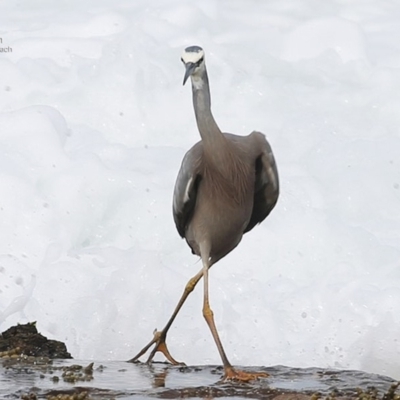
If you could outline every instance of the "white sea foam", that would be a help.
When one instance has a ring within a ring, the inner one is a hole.
[[[362,2],[333,1],[316,6],[308,1],[237,2],[205,0],[201,6],[180,1],[70,1],[67,6],[48,1],[36,8],[28,0],[0,5],[0,46],[12,46],[12,52],[0,54],[0,329],[35,319],[42,334],[65,341],[76,359],[129,359],[149,340],[155,327],[163,328],[187,280],[201,268],[175,230],[171,214],[173,185],[184,152],[199,138],[192,109],[190,87],[181,87],[184,71],[179,58],[184,47],[195,44],[204,47],[211,84],[214,116],[223,130],[244,135],[257,128],[268,136],[278,162],[282,195],[270,218],[244,237],[241,246],[211,269],[211,303],[226,351],[234,364],[312,366],[358,369],[400,377],[400,165],[400,96],[400,22],[395,3],[370,1],[366,9]],[[201,312],[202,292],[199,287],[188,300],[168,335],[170,351],[177,359],[192,364],[221,362]]]

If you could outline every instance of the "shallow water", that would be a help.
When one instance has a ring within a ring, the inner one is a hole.
[[[245,136],[255,129],[266,133],[277,159],[283,196],[267,220],[244,236],[239,246],[211,270],[210,295],[218,329],[233,363],[251,365],[333,366],[343,369],[360,369],[400,378],[400,135],[400,9],[399,0],[267,0],[151,0],[0,1],[0,48],[12,47],[13,52],[0,54],[0,329],[35,320],[44,336],[64,339],[71,354],[78,359],[124,360],[148,342],[155,327],[161,328],[169,317],[187,281],[202,267],[175,230],[171,209],[174,184],[184,153],[200,138],[193,111],[190,85],[181,86],[184,72],[180,59],[184,47],[197,43],[205,48],[211,88],[213,115],[222,130]],[[190,364],[218,364],[221,360],[201,313],[202,293],[201,285],[189,298],[167,337],[174,357]]]
[[[313,368],[302,369],[282,366],[245,368],[243,369],[268,372],[271,376],[250,384],[224,383],[220,381],[223,368],[214,366],[181,367],[158,363],[149,366],[144,364],[132,364],[125,362],[94,362],[93,381],[72,383],[64,382],[62,378],[62,367],[79,364],[86,367],[90,361],[62,360],[46,365],[29,365],[21,363],[0,366],[0,398],[20,398],[20,395],[35,392],[39,398],[62,393],[78,393],[86,390],[92,399],[107,399],[111,398],[124,399],[167,398],[221,398],[238,399],[268,397],[273,398],[284,393],[299,393],[307,395],[318,392],[326,396],[334,391],[349,398],[357,396],[357,388],[365,390],[375,387],[380,394],[384,394],[395,381],[391,378],[357,371],[344,371]],[[59,382],[54,382],[54,376],[59,378]]]

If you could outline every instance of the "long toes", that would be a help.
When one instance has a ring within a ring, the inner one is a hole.
[[[173,358],[169,352],[168,348],[166,344],[166,335],[163,331],[159,331],[158,332],[156,328],[153,333],[153,339],[133,358],[128,362],[136,363],[140,362],[139,358],[147,352],[151,346],[155,344],[155,345],[148,358],[146,362],[148,365],[152,362],[154,357],[157,352],[161,352],[171,364],[176,365],[185,365],[185,364],[177,361]]]
[[[169,351],[165,341],[164,339],[163,341],[159,342],[156,347],[156,351],[158,351],[162,353],[171,364],[176,365],[186,365],[183,363],[179,362],[173,358]]]
[[[254,381],[259,379],[260,378],[265,378],[269,376],[269,374],[262,372],[246,372],[241,370],[237,370],[232,368],[228,368],[225,370],[225,374],[223,380],[223,381],[227,381],[244,382],[244,383]]]

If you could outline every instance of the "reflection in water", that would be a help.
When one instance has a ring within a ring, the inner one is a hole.
[[[31,392],[34,387],[36,394],[41,397],[63,393],[73,394],[86,389],[92,400],[114,397],[122,400],[129,399],[164,398],[219,399],[272,398],[289,394],[307,399],[317,392],[323,397],[335,392],[338,397],[344,395],[351,398],[360,397],[357,388],[367,391],[372,387],[376,388],[378,398],[382,398],[394,382],[391,378],[357,371],[344,371],[313,368],[303,369],[278,366],[259,369],[270,374],[271,377],[249,384],[221,383],[223,372],[222,368],[211,366],[199,366],[191,367],[173,366],[162,363],[154,363],[150,365],[119,362],[94,363],[93,378],[90,382],[81,382],[73,384],[64,381],[61,368],[73,364],[88,365],[87,361],[82,362],[64,360],[55,362],[46,366],[40,365],[27,365],[17,362],[8,366],[0,365],[0,399],[7,396],[17,397]]]
[[[151,364],[149,367],[150,372],[151,371],[153,371],[153,378],[152,387],[155,388],[163,388],[165,387],[165,383],[168,372],[168,367],[164,367],[161,371],[155,371],[153,366]]]

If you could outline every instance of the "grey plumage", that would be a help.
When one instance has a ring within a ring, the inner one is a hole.
[[[277,201],[279,188],[277,170],[271,149],[263,134],[254,131],[251,135],[244,137],[227,133],[223,134],[229,142],[247,151],[246,157],[253,166],[253,170],[247,176],[254,174],[254,183],[249,189],[248,196],[252,195],[252,206],[247,223],[241,232],[243,234],[249,231],[256,225],[264,220],[273,209]],[[196,204],[197,193],[204,175],[205,164],[203,144],[201,140],[187,152],[183,160],[177,179],[174,192],[173,209],[174,222],[181,237],[186,237],[186,230],[192,219]],[[238,175],[232,179],[232,183],[226,182],[225,187],[228,196],[227,203],[234,201],[239,206],[243,205],[243,199],[235,199],[237,185],[240,185],[241,176]],[[219,179],[227,179],[221,174]],[[231,172],[237,173],[237,168]],[[227,213],[231,212],[227,209]]]
[[[186,70],[191,71],[194,109],[197,123],[202,140],[192,147],[185,155],[177,179],[174,192],[173,209],[174,221],[181,237],[185,237],[193,252],[200,256],[194,233],[191,227],[199,213],[199,224],[204,226],[204,220],[210,220],[211,225],[207,230],[213,229],[219,231],[232,225],[232,229],[226,229],[230,243],[213,242],[210,255],[212,264],[222,258],[240,242],[242,235],[264,220],[273,209],[278,199],[279,187],[277,168],[271,148],[264,135],[258,132],[254,132],[247,136],[240,136],[221,132],[215,121],[211,112],[211,103],[208,79],[202,48],[192,45],[184,51],[198,56],[196,61],[189,61]],[[208,217],[202,212],[202,208],[206,208]],[[212,222],[216,220],[220,221],[217,227]],[[188,58],[192,60],[196,60],[195,56]],[[204,200],[198,201],[198,196]]]
[[[185,238],[193,253],[201,256],[203,269],[189,281],[179,302],[172,316],[163,330],[155,333],[153,340],[137,355],[130,361],[136,361],[152,344],[156,344],[147,362],[151,361],[156,351],[161,351],[173,363],[177,363],[168,352],[165,342],[167,332],[187,297],[202,277],[204,278],[204,297],[203,314],[209,326],[223,361],[226,379],[246,381],[257,378],[266,374],[248,373],[234,369],[228,360],[216,329],[208,298],[208,269],[235,248],[240,242],[243,235],[267,217],[276,204],[279,194],[279,184],[277,168],[271,148],[264,135],[259,132],[253,132],[247,136],[240,136],[221,132],[212,115],[208,76],[205,65],[203,49],[198,46],[192,46],[185,49],[182,59],[186,69],[183,84],[190,76],[192,85],[194,110],[201,141],[195,144],[185,155],[175,185],[173,200],[173,215],[177,230],[181,237]]]

